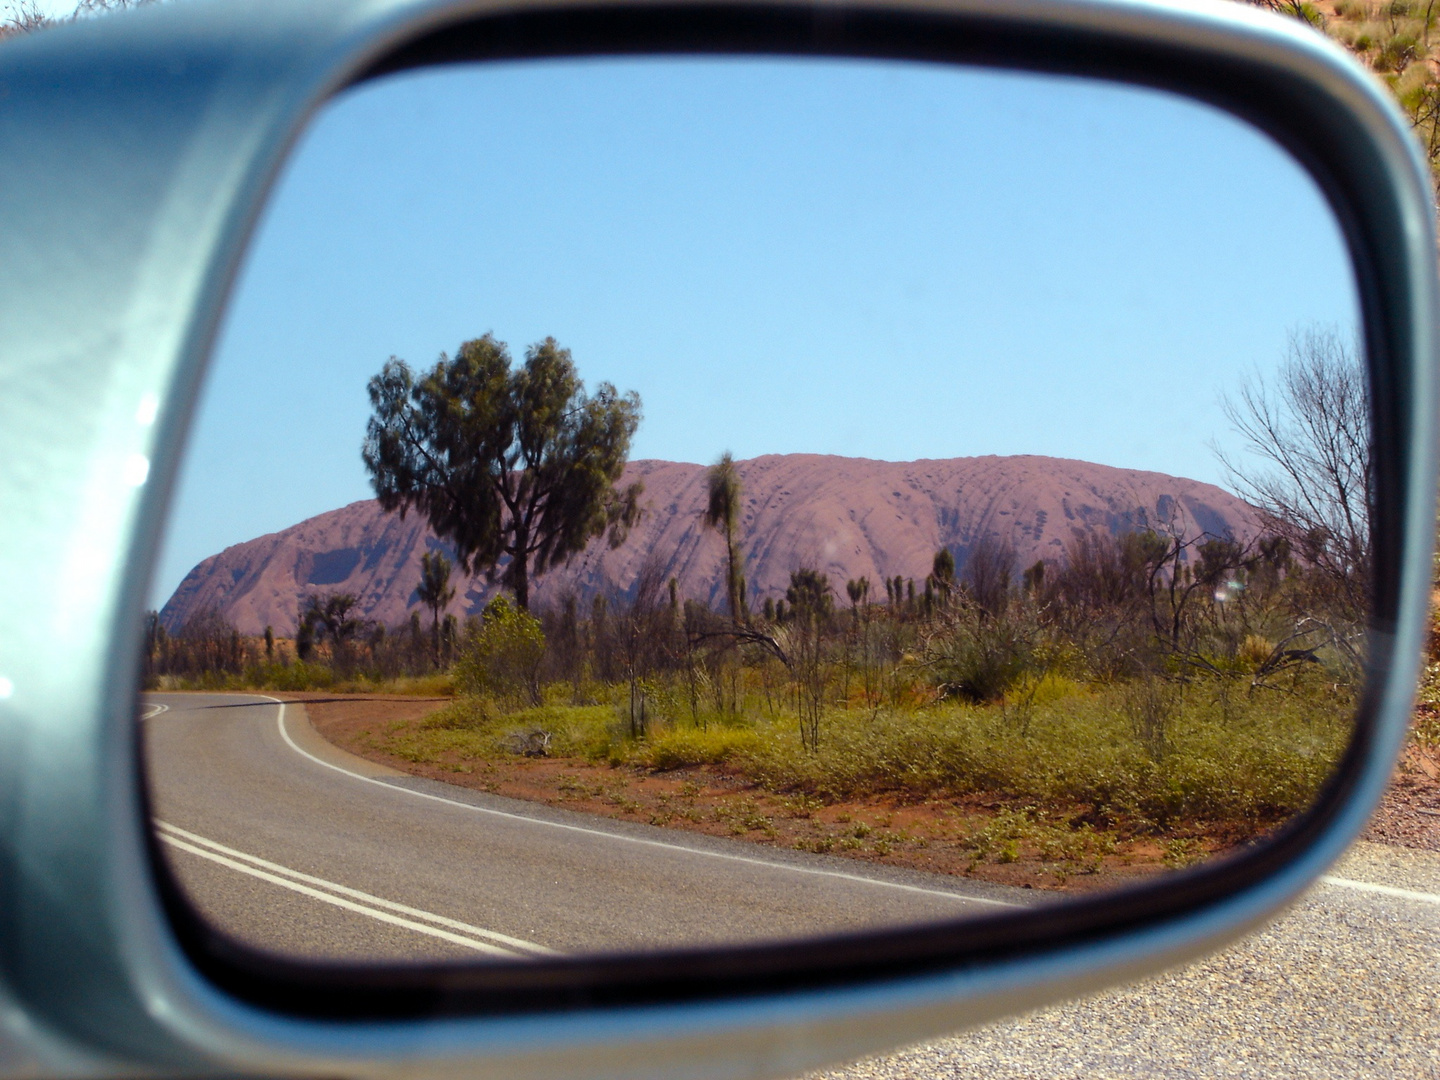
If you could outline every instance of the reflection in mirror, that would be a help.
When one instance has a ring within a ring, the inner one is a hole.
[[[1266,138],[1222,113],[1158,93],[1055,78],[878,62],[714,58],[497,63],[394,77],[347,92],[317,120],[280,183],[237,286],[181,478],[148,624],[142,720],[155,827],[175,878],[211,924],[254,947],[305,958],[475,961],[767,940],[978,915],[1113,887],[1234,851],[1306,807],[1347,743],[1366,621],[1368,426],[1353,280],[1338,228],[1310,179]]]

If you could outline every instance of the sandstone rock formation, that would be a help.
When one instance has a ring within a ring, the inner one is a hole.
[[[1040,559],[1061,563],[1067,542],[1076,530],[1127,531],[1147,522],[1176,521],[1192,536],[1204,533],[1248,539],[1259,525],[1250,506],[1216,486],[1161,474],[1037,456],[983,457],[896,462],[793,453],[740,461],[744,511],[740,532],[752,605],[783,595],[790,573],[803,564],[827,573],[841,598],[847,579],[868,576],[874,595],[884,596],[882,579],[899,575],[922,582],[938,547],[950,547],[959,568],[977,541],[988,536],[1013,547],[1018,570]],[[361,501],[228,549],[196,565],[164,607],[161,619],[172,632],[197,612],[216,607],[244,633],[293,633],[302,596],[312,592],[349,592],[358,595],[363,616],[391,625],[404,622],[414,607],[421,552],[442,545],[418,516],[384,515],[374,501]],[[599,591],[624,596],[647,556],[658,559],[666,577],[676,577],[681,595],[724,608],[724,541],[700,522],[705,499],[705,466],[643,459],[627,465],[625,481],[643,479],[645,516],[624,545],[614,550],[598,540],[568,564],[541,577],[532,602],[539,609],[572,590],[584,605]],[[482,577],[460,580],[451,611],[460,617],[477,612],[497,589]]]

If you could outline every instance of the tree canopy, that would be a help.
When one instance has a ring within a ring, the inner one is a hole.
[[[373,409],[361,454],[382,508],[404,514],[412,508],[423,514],[437,535],[449,541],[462,568],[471,574],[483,570],[512,590],[521,609],[529,609],[531,576],[566,562],[593,538],[608,532],[612,548],[622,543],[639,514],[640,482],[617,488],[641,414],[641,401],[635,392],[622,395],[607,381],[588,395],[568,351],[549,338],[528,348],[523,365],[514,369],[506,344],[488,334],[462,344],[453,359],[443,354],[432,370],[418,375],[402,360],[392,357],[367,386]]]
[[[1369,386],[1360,348],[1334,328],[1319,327],[1292,336],[1277,376],[1268,382],[1257,375],[1241,384],[1236,394],[1222,396],[1221,405],[1233,429],[1242,437],[1248,458],[1216,451],[1235,491],[1262,512],[1269,532],[1284,539],[1288,548],[1328,580],[1333,597],[1351,622],[1364,623],[1368,612],[1372,552],[1370,530],[1373,490],[1373,470]]]
[[[328,594],[306,594],[302,601],[297,638],[302,638],[308,643],[329,638],[334,649],[342,650],[367,626],[357,611],[358,597],[351,593]]]

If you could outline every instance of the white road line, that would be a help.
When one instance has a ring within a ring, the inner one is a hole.
[[[1022,907],[1019,904],[866,877],[862,875],[802,866],[675,844],[501,811],[391,784],[371,777],[367,777],[321,759],[305,750],[293,741],[285,725],[285,703],[279,699],[256,695],[279,705],[277,721],[279,735],[292,750],[317,764],[352,778],[397,792],[442,803],[478,813],[597,837],[608,840],[658,848],[685,854],[725,860],[802,874],[833,878],[868,885],[945,898],[963,903],[972,903],[1003,907]]]
[[[159,833],[160,839],[175,847],[240,872],[335,906],[361,914],[377,920],[466,947],[490,955],[514,959],[521,954],[393,915],[381,910],[364,906],[339,897],[255,868],[187,843],[169,834]]]
[[[1440,895],[1432,893],[1411,890],[1332,876],[1325,876],[1320,879],[1326,884],[1359,891],[1370,892],[1391,897],[1435,905],[1440,905]]]
[[[139,718],[142,720],[147,720],[159,715],[169,710],[169,706],[164,704],[154,703],[148,703],[147,708],[152,711],[143,712]]]
[[[490,955],[512,959],[527,958],[525,954],[398,916],[387,911],[354,902],[345,898],[266,871],[187,842],[162,830],[156,834],[161,840],[175,847],[232,869],[332,905],[393,925]],[[327,882],[327,887],[337,889],[344,888]],[[429,918],[437,920],[441,917],[426,914]],[[542,947],[530,946],[533,950],[542,951]]]
[[[245,861],[266,870],[334,892],[368,904],[374,905],[427,921],[510,948],[542,955],[563,955],[557,951],[527,940],[517,938],[379,897],[289,868],[229,847],[159,819],[152,819],[160,829],[229,857]]]

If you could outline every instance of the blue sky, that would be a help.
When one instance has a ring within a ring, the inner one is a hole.
[[[802,451],[891,459],[1033,452],[1222,481],[1208,442],[1228,440],[1218,395],[1279,361],[1289,334],[1318,324],[1351,328],[1357,320],[1351,274],[1337,229],[1309,177],[1264,137],[1222,113],[1156,93],[1063,79],[868,61],[715,59],[530,61],[400,76],[347,93],[324,111],[297,148],[258,230],[227,315],[183,470],[151,602],[159,607],[195,562],[226,547],[371,494],[358,453],[368,412],[365,383],[392,354],[421,366],[488,330],[522,351],[547,334],[571,349],[583,378],[640,391],[646,413],[631,456],[709,462],[728,448],[738,457]]]

